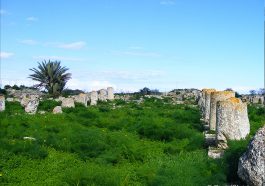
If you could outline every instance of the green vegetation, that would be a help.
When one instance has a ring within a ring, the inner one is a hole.
[[[185,105],[173,105],[162,100],[151,98],[145,98],[144,102],[140,104],[132,102],[128,103],[118,100],[111,102],[100,103],[96,106],[86,108],[80,104],[73,108],[64,109],[64,114],[59,115],[47,114],[26,115],[19,104],[7,102],[5,112],[0,113],[0,184],[21,185],[143,185],[212,185],[216,184],[223,185],[227,183],[239,183],[236,173],[236,169],[238,157],[244,152],[250,138],[265,120],[264,108],[249,107],[251,126],[251,135],[245,140],[230,143],[230,148],[222,160],[212,160],[207,157],[207,150],[205,149],[199,110],[191,106]],[[59,103],[50,100],[40,103],[39,110],[51,111],[51,109]],[[25,140],[24,137],[32,137]]]
[[[66,73],[69,69],[61,66],[60,62],[57,61],[53,62],[49,60],[48,62],[45,61],[41,63],[38,63],[38,68],[29,69],[34,72],[34,73],[29,76],[32,80],[38,81],[40,83],[35,87],[43,87],[47,90],[49,94],[55,96],[59,96],[63,90],[67,82],[71,77],[71,73]]]

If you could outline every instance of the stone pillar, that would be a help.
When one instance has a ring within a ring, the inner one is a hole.
[[[248,146],[248,148],[246,152],[240,157],[238,165],[238,170],[237,172],[239,177],[248,185],[264,186],[265,184],[265,125],[257,131],[255,135],[251,140]]]
[[[25,104],[25,112],[30,114],[34,114],[38,111],[37,110],[39,103],[39,96],[37,95],[30,95],[29,98],[26,99],[28,99],[26,103],[25,101],[26,106]]]
[[[248,116],[247,108],[247,104],[242,102],[240,99],[232,97],[226,100],[217,102],[216,115],[217,124],[216,133],[216,139],[218,143],[218,144],[225,143],[229,140],[238,140],[243,139],[249,134],[250,130],[250,126]]]
[[[107,99],[110,100],[114,100],[114,91],[113,87],[108,87],[107,90],[107,97],[108,95]]]
[[[214,89],[203,89],[204,103],[204,108],[203,117],[205,122],[208,123],[209,123],[210,113],[210,107],[211,97],[211,93],[217,91]]]
[[[210,113],[209,120],[210,130],[211,130],[215,131],[216,129],[216,105],[218,101],[223,101],[229,98],[234,97],[235,97],[235,92],[231,91],[215,91],[217,92],[212,92],[210,98]]]
[[[88,97],[88,95],[83,93],[80,93],[80,94],[74,97],[75,102],[83,104],[86,108],[87,107]]]
[[[108,96],[107,94],[107,90],[103,89],[102,88],[99,92],[98,99],[101,101],[106,101]]]
[[[97,105],[98,98],[98,94],[97,91],[92,91],[90,94],[90,105]]]
[[[74,100],[73,98],[64,98],[62,101],[62,106],[61,104],[62,108],[74,108],[75,107]]]
[[[0,95],[0,112],[5,110],[5,97],[2,95]]]

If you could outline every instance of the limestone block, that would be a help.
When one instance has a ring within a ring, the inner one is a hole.
[[[107,92],[108,91],[104,89],[100,89],[102,90],[99,90],[98,100],[102,101],[106,101],[108,97]]]
[[[65,98],[63,99],[62,100],[62,105],[60,105],[64,108],[74,108],[75,107],[74,100],[73,98]]]
[[[90,94],[90,105],[97,105],[98,98],[98,94],[97,91],[92,91]]]
[[[261,186],[265,186],[265,125],[260,129],[258,131],[253,138],[249,143],[247,151],[240,157],[238,167],[238,176],[249,185]]]
[[[62,111],[62,107],[60,106],[56,106],[53,110],[53,114],[59,114],[64,113]]]
[[[202,94],[204,98],[203,117],[206,123],[209,123],[210,113],[210,105],[211,97],[211,93],[217,91],[214,89],[203,89],[202,92]]]
[[[39,103],[39,97],[35,95],[31,95],[28,99],[27,105],[25,107],[25,112],[30,114],[34,114],[38,111],[37,110]]]
[[[218,143],[226,143],[228,139],[229,140],[238,140],[243,139],[249,134],[250,130],[250,126],[248,116],[247,108],[247,104],[242,102],[240,99],[236,98],[229,98],[228,100],[222,101],[217,102],[217,109],[216,113],[217,121],[217,125],[216,136]]]
[[[231,91],[215,91],[217,92],[213,92],[211,93],[210,102],[210,113],[209,120],[210,130],[216,130],[216,105],[218,101],[223,101],[229,98],[234,97],[235,97],[235,92]]]
[[[80,94],[74,97],[75,102],[83,104],[86,108],[87,107],[88,97],[88,95],[83,93],[80,93]]]
[[[107,90],[107,99],[110,100],[114,100],[114,91],[113,87],[108,87]]]
[[[5,110],[5,97],[1,95],[0,96],[0,112]]]

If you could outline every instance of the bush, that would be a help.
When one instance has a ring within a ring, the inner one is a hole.
[[[38,108],[38,110],[44,111],[51,112],[53,111],[54,107],[62,105],[61,104],[61,102],[58,102],[54,100],[46,100],[44,101],[40,101]]]

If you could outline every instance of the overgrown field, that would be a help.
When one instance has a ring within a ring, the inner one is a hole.
[[[49,111],[45,115],[26,115],[19,103],[7,103],[5,112],[0,113],[0,184],[5,185],[102,185],[110,186],[117,185],[206,185],[233,183],[240,183],[236,175],[238,158],[246,149],[248,141],[255,131],[265,123],[265,109],[250,107],[249,112],[251,124],[251,133],[248,139],[229,143],[230,148],[226,153],[224,158],[220,160],[212,160],[207,157],[207,151],[204,145],[203,131],[198,108],[186,105],[173,105],[164,100],[150,98],[139,104],[133,102],[127,103],[120,101],[101,103],[97,106],[86,108],[80,105],[73,109],[64,109],[64,114],[56,115],[49,112],[58,103],[51,101],[46,101],[41,104],[39,109]],[[31,137],[36,139],[24,139],[24,137]]]

